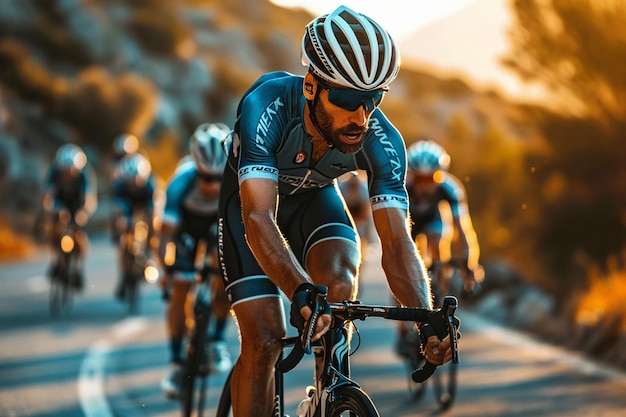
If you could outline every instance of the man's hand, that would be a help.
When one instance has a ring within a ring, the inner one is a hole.
[[[319,316],[317,321],[315,330],[311,341],[315,341],[321,338],[329,329],[332,322],[332,318],[330,314],[323,314]],[[311,307],[305,306],[300,309],[300,314],[305,320],[304,326],[306,326],[312,314]]]
[[[450,340],[449,335],[440,341],[437,336],[430,336],[427,340],[427,342],[424,347],[424,355],[427,360],[432,363],[436,365],[440,365],[446,363],[452,359],[452,352]]]
[[[300,285],[293,294],[290,315],[290,323],[300,331],[305,328],[313,313],[313,309],[317,306],[316,298],[321,292],[317,287],[310,283],[306,283]],[[317,340],[327,332],[330,327],[332,320],[330,313],[330,307],[324,298],[321,313],[317,321],[312,340],[313,341]]]

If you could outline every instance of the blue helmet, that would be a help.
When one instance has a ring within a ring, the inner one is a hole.
[[[449,168],[451,158],[444,148],[432,141],[428,140],[423,140],[412,144],[407,150],[407,164],[410,171],[418,173],[433,173],[438,170],[447,171]]]
[[[65,170],[82,171],[87,163],[87,158],[82,148],[74,144],[64,144],[56,152],[55,160],[56,164],[60,169]]]

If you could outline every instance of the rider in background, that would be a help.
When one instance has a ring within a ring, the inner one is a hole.
[[[314,284],[328,286],[328,302],[355,300],[358,290],[358,274],[362,259],[358,234],[337,185],[337,178],[351,171],[362,170],[367,173],[372,214],[381,243],[383,268],[390,287],[403,305],[432,308],[429,277],[410,234],[408,218],[408,201],[405,187],[406,151],[402,136],[378,107],[399,70],[400,54],[389,34],[372,19],[341,5],[330,14],[318,17],[307,25],[302,44],[302,58],[309,71],[303,76],[282,72],[265,73],[246,92],[238,107],[234,134],[220,194],[219,243],[220,264],[240,332],[241,352],[232,374],[232,402],[234,416],[241,417],[270,415],[273,403],[274,367],[281,351],[279,340],[287,333],[281,291],[291,300],[290,323],[301,330],[311,315],[318,289]],[[432,336],[425,345],[426,356],[432,363],[440,364],[451,357],[450,341]],[[331,314],[321,314],[314,331],[314,341],[328,331],[345,345],[350,341],[341,323],[331,328]]]
[[[135,135],[127,133],[123,133],[114,138],[112,145],[112,158],[109,169],[109,178],[111,190],[111,198],[115,198],[113,194],[115,191],[113,188],[117,181],[120,174],[120,162],[125,156],[134,154],[138,152],[140,147],[139,139]],[[117,232],[117,227],[115,223],[117,219],[116,213],[113,209],[111,212],[110,221],[111,240],[114,245],[118,245],[119,243],[120,236]]]
[[[111,186],[111,199],[112,206],[111,215],[112,233],[119,238],[133,227],[133,219],[137,215],[146,220],[148,225],[148,242],[151,242],[154,229],[154,201],[157,184],[148,159],[140,153],[133,153],[125,156],[119,161],[115,178]],[[123,300],[126,294],[125,278],[121,270],[115,292],[116,298]],[[120,258],[118,264],[122,267],[122,254],[120,250]]]
[[[450,157],[443,147],[433,141],[423,140],[412,144],[407,150],[407,163],[408,167],[407,186],[409,198],[409,209],[412,222],[412,236],[421,252],[427,267],[436,262],[447,262],[453,257],[453,240],[456,232],[460,246],[458,257],[464,259],[467,272],[464,288],[466,292],[471,292],[476,282],[482,279],[483,273],[479,260],[480,251],[476,233],[473,226],[468,206],[466,190],[461,181],[449,172]]]
[[[177,398],[179,392],[184,341],[186,335],[185,314],[185,305],[191,290],[196,282],[197,273],[204,265],[205,259],[209,259],[209,264],[217,268],[217,218],[218,200],[226,157],[222,141],[229,133],[229,129],[221,123],[206,123],[199,126],[192,135],[190,142],[190,155],[181,161],[167,187],[158,253],[161,265],[165,271],[164,278],[161,282],[165,290],[170,290],[166,315],[170,353],[170,367],[161,383],[162,389],[168,398]],[[210,322],[215,324],[210,337],[209,367],[215,371],[222,372],[230,368],[231,362],[224,338],[230,306],[221,279],[212,279],[212,311],[215,319]]]
[[[97,204],[97,186],[95,172],[88,164],[87,157],[82,148],[74,144],[65,144],[58,148],[55,159],[48,172],[45,182],[42,207],[51,224],[50,233],[51,244],[56,245],[62,231],[60,226],[64,212],[69,214],[70,222],[75,223],[78,228],[77,234],[78,260],[77,276],[71,278],[71,283],[77,290],[82,290],[84,283],[84,259],[88,246],[88,238],[83,228],[96,210]],[[58,261],[53,258],[49,272],[50,278],[55,278]]]
[[[125,156],[134,154],[138,152],[140,147],[139,139],[134,134],[124,133],[117,136],[114,140],[112,146],[112,154],[113,158],[110,170],[110,177],[113,182],[118,172],[118,169],[120,162]]]
[[[464,295],[473,291],[475,284],[483,279],[484,274],[479,262],[479,246],[476,233],[473,227],[469,211],[465,189],[461,181],[449,172],[450,156],[439,144],[429,140],[422,140],[414,143],[407,148],[407,190],[409,198],[409,208],[412,224],[411,233],[428,269],[432,273],[431,269],[434,263],[452,260],[454,232],[458,238],[458,258],[465,259],[464,284]],[[396,345],[397,353],[402,356],[408,355],[406,343],[403,342],[409,329],[405,322],[398,322],[398,337]],[[442,277],[432,276],[435,285]]]

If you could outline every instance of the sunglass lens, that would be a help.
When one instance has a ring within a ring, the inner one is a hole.
[[[365,92],[356,90],[342,89],[329,88],[328,93],[329,101],[335,105],[349,111],[356,111],[361,105],[365,106],[366,111],[372,111],[381,103],[384,95],[384,90],[377,90],[369,92]]]
[[[222,177],[220,175],[210,174],[199,174],[199,178],[204,182],[210,183],[211,182],[221,182]]]

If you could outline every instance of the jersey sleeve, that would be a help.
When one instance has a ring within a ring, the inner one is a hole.
[[[368,140],[365,142],[359,165],[368,172],[370,201],[373,211],[385,208],[399,208],[403,210],[408,210],[408,200],[405,186],[406,170],[406,150],[403,138],[400,133],[384,116],[379,109],[371,116]]]
[[[264,178],[278,181],[277,153],[280,147],[285,128],[294,117],[301,116],[297,113],[298,105],[302,99],[302,78],[282,72],[268,74],[253,86],[240,103],[238,120],[239,150],[240,154],[238,175],[240,184],[249,178]]]
[[[447,172],[441,185],[446,199],[449,202],[453,217],[456,219],[460,219],[469,214],[467,203],[466,192],[464,187],[460,180]]]
[[[180,223],[184,199],[187,193],[192,186],[195,179],[195,168],[190,166],[186,169],[177,170],[175,175],[170,181],[166,189],[165,202],[163,210],[163,218],[162,220],[164,224],[177,225]]]

